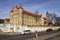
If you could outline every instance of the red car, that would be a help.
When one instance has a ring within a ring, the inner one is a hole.
[[[46,32],[52,32],[54,30],[52,29],[47,29]]]

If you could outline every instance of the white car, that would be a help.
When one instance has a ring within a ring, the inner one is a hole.
[[[31,34],[31,30],[23,30],[25,31],[21,32],[21,34]]]

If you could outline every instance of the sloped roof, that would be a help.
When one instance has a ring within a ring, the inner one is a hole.
[[[21,4],[16,8],[20,9],[19,8],[23,9],[22,4]]]
[[[35,16],[40,17],[42,16],[42,14],[38,15],[32,13],[28,11],[23,9],[22,5],[20,5],[16,8],[18,9],[22,8],[24,13],[28,15],[34,16],[37,17]],[[13,9],[9,12],[13,12],[15,10]]]
[[[32,13],[26,10],[24,10],[24,13],[28,15],[29,15],[37,17],[35,16],[40,17],[42,16],[42,14],[38,15]]]
[[[5,18],[6,21],[9,22],[10,22],[10,19],[9,18]]]

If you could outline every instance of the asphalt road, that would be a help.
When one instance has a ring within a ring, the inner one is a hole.
[[[25,35],[0,35],[0,40],[25,40],[33,38],[35,38],[35,33],[31,33],[33,34]],[[47,35],[52,33],[56,33],[60,31],[54,31],[52,32],[40,32],[39,31],[38,36],[42,36]]]
[[[44,35],[37,37],[39,38],[35,38],[27,39],[28,40],[60,40],[60,32],[54,32]]]
[[[56,36],[45,39],[46,40],[60,40],[60,34],[58,35],[56,35]]]

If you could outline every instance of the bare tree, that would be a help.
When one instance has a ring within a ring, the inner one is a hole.
[[[57,15],[55,13],[51,13],[50,16],[50,20],[52,23],[53,24],[58,25],[57,24]],[[54,22],[55,23],[53,23],[53,22]]]

